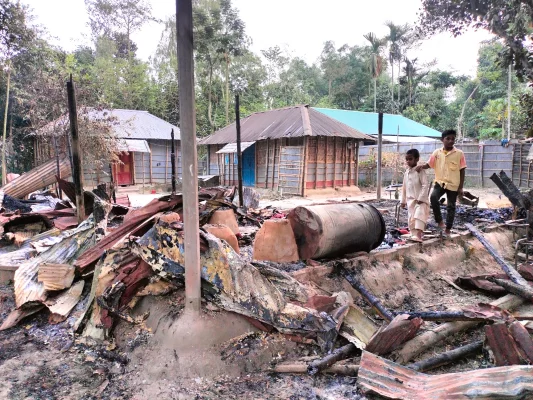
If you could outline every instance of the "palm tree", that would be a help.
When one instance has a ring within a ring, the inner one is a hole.
[[[389,28],[389,33],[386,38],[389,43],[390,41],[389,52],[389,60],[391,67],[391,88],[392,86],[391,95],[392,102],[394,105],[394,62],[397,61],[400,67],[402,58],[403,48],[409,41],[411,28],[409,24],[397,25],[390,21],[388,21],[384,24]],[[400,87],[398,84],[398,101],[400,100],[399,93]]]
[[[363,36],[370,44],[370,50],[369,69],[374,81],[374,112],[376,112],[377,94],[377,78],[381,75],[383,67],[383,59],[382,55],[383,49],[386,43],[386,39],[380,39],[373,33],[369,33]]]

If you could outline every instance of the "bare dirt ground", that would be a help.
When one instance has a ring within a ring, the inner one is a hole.
[[[40,313],[23,321],[16,327],[0,333],[0,375],[3,383],[0,387],[0,399],[133,399],[137,400],[160,399],[363,399],[356,384],[356,377],[284,375],[267,372],[280,361],[317,356],[320,352],[317,346],[292,342],[280,334],[259,332],[248,321],[237,315],[224,312],[204,302],[203,317],[198,321],[183,314],[183,293],[177,291],[171,295],[145,298],[134,308],[134,316],[151,311],[143,327],[119,321],[114,332],[114,340],[96,344],[71,333],[76,314],[61,324],[50,325],[46,314]],[[462,306],[492,301],[490,297],[477,292],[463,292],[450,285],[444,278],[454,279],[460,275],[499,272],[499,268],[478,242],[470,239],[439,243],[404,257],[384,260],[364,256],[353,260],[353,268],[367,287],[392,309],[408,311],[423,310],[452,310]],[[334,276],[320,287],[330,292],[349,290],[357,303],[379,322],[373,311],[343,279]],[[482,332],[475,329],[452,337],[433,349],[424,358],[479,338]],[[485,354],[470,357],[451,367],[444,367],[431,373],[462,371],[490,366]],[[346,197],[302,199],[298,197],[264,202],[277,208],[286,209],[309,202],[321,203],[328,199],[341,200]],[[512,236],[509,232],[499,231],[490,235],[490,240],[505,257],[510,257]],[[12,285],[0,286],[0,322],[14,307]],[[483,203],[494,207],[507,207],[496,190],[472,191],[476,195],[481,194]],[[366,200],[375,198],[375,192],[367,192],[347,200]],[[386,208],[393,209],[395,201],[385,201]],[[425,328],[430,328],[437,323],[426,323]]]

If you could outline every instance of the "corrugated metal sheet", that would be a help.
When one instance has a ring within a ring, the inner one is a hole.
[[[88,118],[92,120],[101,120],[110,118],[112,129],[118,137],[122,138],[143,139],[161,139],[170,140],[171,134],[171,130],[174,129],[175,140],[180,140],[180,132],[179,128],[153,115],[146,111],[117,109],[111,110],[98,110],[90,109],[87,113]],[[64,128],[69,130],[69,123],[68,114],[56,120],[51,122],[41,129],[38,133],[45,135],[50,131]],[[79,119],[83,115],[79,110]]]
[[[21,198],[35,191],[39,190],[56,182],[57,168],[56,159],[54,158],[24,174],[3,186],[2,189],[4,193],[17,198]],[[71,169],[69,159],[65,156],[61,156],[60,161],[60,166],[61,176],[65,178],[71,176]]]
[[[355,129],[368,135],[373,135],[378,133],[378,113],[347,110],[320,108],[312,108]],[[383,127],[383,136],[396,136],[398,132],[400,136],[434,137],[440,139],[441,133],[434,129],[426,126],[401,115],[384,114]]]
[[[309,136],[333,136],[375,141],[375,139],[328,116],[305,105],[301,105],[285,108],[255,113],[241,120],[241,137],[242,141],[250,142],[267,139],[285,138]],[[199,142],[204,145],[213,144],[224,144],[234,142],[236,133],[235,123],[232,123]],[[310,129],[306,126],[309,121]]]
[[[216,152],[216,154],[235,153],[237,152],[237,143],[230,143],[226,145],[221,149]],[[242,142],[241,145],[241,152],[242,152],[251,146],[255,143],[255,141],[253,142]]]
[[[533,366],[517,366],[490,368],[465,372],[436,375],[429,375],[417,372],[367,352],[363,352],[358,373],[358,385],[367,391],[373,392],[390,399],[422,400],[451,399],[528,399],[533,395]]]
[[[134,139],[122,139],[119,143],[117,150],[123,152],[130,152],[151,153],[150,148],[146,140]]]

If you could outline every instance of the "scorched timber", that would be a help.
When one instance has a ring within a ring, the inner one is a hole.
[[[389,310],[360,282],[355,276],[345,269],[341,267],[341,273],[347,281],[351,284],[354,289],[358,291],[369,304],[374,307],[383,318],[390,322],[394,319],[394,314]]]
[[[308,374],[312,376],[317,374],[322,371],[330,367],[338,361],[343,360],[347,358],[357,350],[356,346],[350,343],[349,344],[337,349],[330,354],[321,359],[316,360],[310,363],[307,369]]]
[[[437,356],[414,363],[407,365],[408,368],[422,372],[437,368],[441,366],[453,363],[473,354],[481,352],[483,345],[483,341],[480,340],[437,355]]]
[[[472,234],[475,237],[480,241],[489,253],[495,260],[514,283],[520,285],[529,287],[528,283],[511,265],[506,262],[503,258],[477,229],[471,224],[464,224],[467,228]]]
[[[172,209],[183,202],[181,196],[168,197],[170,198],[155,199],[147,205],[139,209],[133,211],[127,214],[122,225],[117,229],[102,239],[98,244],[81,255],[74,264],[80,271],[82,271],[101,257],[105,250],[110,248],[125,236],[132,234],[140,224],[149,218],[158,213]]]
[[[225,242],[208,233],[200,231],[201,247],[201,273],[203,293],[205,297],[216,303],[220,308],[247,316],[273,326],[282,333],[314,336],[324,351],[330,351],[337,336],[337,320],[326,314],[293,304],[285,299],[281,291],[255,267],[243,259]],[[183,282],[184,273],[183,232],[181,223],[169,223],[160,220],[135,244],[132,250],[152,267],[156,273],[172,281]],[[281,275],[276,279],[282,279]]]

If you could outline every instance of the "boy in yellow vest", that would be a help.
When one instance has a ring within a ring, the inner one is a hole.
[[[431,206],[434,214],[435,220],[441,229],[445,227],[445,234],[449,236],[454,221],[457,197],[462,197],[465,176],[466,164],[464,153],[460,150],[454,147],[456,136],[456,130],[447,130],[442,133],[443,148],[435,150],[427,163],[416,167],[416,171],[431,168],[435,169],[435,185],[430,197]],[[447,197],[447,208],[446,223],[443,222],[439,200],[445,193]]]

